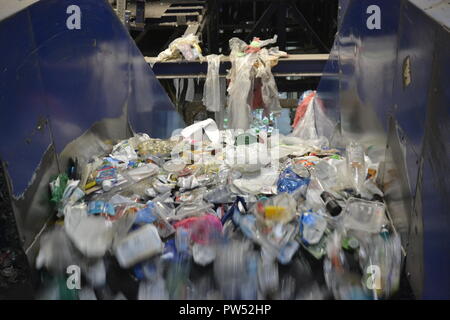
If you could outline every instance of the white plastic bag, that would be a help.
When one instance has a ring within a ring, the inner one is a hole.
[[[249,95],[251,90],[253,75],[252,73],[254,65],[258,57],[257,53],[244,54],[243,52],[247,46],[245,42],[237,38],[232,38],[229,43],[231,51],[230,55],[230,59],[232,66],[228,78],[230,81],[227,91],[229,95],[228,104],[228,110],[230,119],[229,124],[229,129],[249,129],[251,121],[251,114],[249,102]]]
[[[281,113],[282,109],[279,100],[279,96],[278,89],[276,84],[275,79],[272,73],[272,58],[270,57],[267,49],[262,49],[259,53],[260,58],[260,62],[257,69],[256,77],[261,78],[262,84],[262,97],[265,107],[267,115],[272,112],[277,113]]]
[[[235,56],[237,57],[230,56],[233,71],[231,75],[231,81],[227,90],[229,94],[228,105],[230,118],[229,125],[230,129],[242,129],[246,130],[249,129],[251,121],[251,114],[249,102],[249,96],[252,84],[252,74],[253,66],[257,59],[257,54],[252,53],[245,56]]]
[[[228,78],[230,82],[228,89],[229,96],[228,103],[228,110],[230,118],[229,128],[234,129],[248,129],[252,120],[250,104],[254,95],[250,95],[255,76],[262,79],[262,96],[266,111],[266,113],[277,113],[281,112],[281,108],[278,97],[278,91],[271,69],[276,63],[279,57],[286,54],[277,50],[260,49],[277,41],[277,35],[271,39],[261,40],[255,37],[250,45],[237,38],[232,38],[229,42],[231,51],[230,58],[232,65]],[[257,68],[255,66],[258,61]]]
[[[207,76],[204,87],[203,99],[203,103],[206,107],[208,111],[213,112],[219,112],[223,105],[223,101],[221,101],[221,90],[219,75],[220,63],[221,55],[213,55],[206,56],[208,63],[208,69]]]

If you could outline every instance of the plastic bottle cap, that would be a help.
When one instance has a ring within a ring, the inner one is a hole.
[[[348,244],[351,249],[357,249],[359,246],[359,241],[355,238],[352,238],[348,239]]]
[[[112,185],[113,185],[111,180],[104,180],[102,183],[102,189],[106,192],[110,191],[112,189]]]

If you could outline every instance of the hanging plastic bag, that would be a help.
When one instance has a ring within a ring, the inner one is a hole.
[[[232,38],[229,42],[231,51],[230,58],[232,67],[227,78],[230,82],[228,89],[229,96],[228,103],[228,109],[230,117],[229,127],[233,129],[249,129],[252,117],[250,105],[254,105],[253,101],[252,88],[255,82],[255,77],[259,77],[262,81],[261,94],[265,107],[267,113],[273,112],[280,113],[281,109],[278,98],[278,91],[271,70],[272,66],[275,65],[280,55],[280,51],[270,51],[260,48],[277,42],[277,35],[274,38],[262,41],[258,38],[254,38],[250,45],[237,38]],[[270,56],[270,52],[277,53]],[[255,86],[259,86],[257,81]]]
[[[206,107],[208,111],[213,112],[219,112],[223,105],[223,101],[221,101],[220,83],[219,78],[220,60],[223,55],[213,55],[206,56],[208,64],[208,69],[207,76],[204,87],[203,103]]]
[[[268,116],[272,113],[281,113],[282,109],[279,100],[279,94],[275,79],[272,73],[272,63],[276,63],[273,58],[270,57],[267,49],[262,49],[259,54],[259,61],[258,66],[256,70],[256,77],[261,79],[262,85],[261,92],[262,90],[262,99],[264,103],[265,108],[265,115]]]
[[[255,53],[245,54],[244,51],[248,45],[245,42],[237,38],[232,38],[229,42],[230,50],[231,48],[230,59],[232,66],[227,77],[230,81],[227,91],[229,95],[228,103],[229,121],[229,128],[234,129],[242,129],[246,130],[250,127],[251,119],[251,113],[249,103],[249,95],[251,90],[252,82],[251,72],[257,59],[257,54]]]
[[[229,94],[228,107],[230,117],[229,126],[232,129],[241,129],[245,130],[249,129],[251,121],[251,112],[249,102],[249,95],[251,91],[253,75],[252,77],[253,66],[257,59],[257,56],[254,52],[245,56],[240,56],[236,53],[231,53],[230,58],[232,65],[231,80],[227,90]]]

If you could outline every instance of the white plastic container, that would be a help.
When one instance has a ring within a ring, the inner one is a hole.
[[[117,245],[115,252],[116,257],[119,263],[122,268],[128,268],[139,262],[149,258],[162,252],[164,245],[159,236],[157,228],[153,224],[148,224],[132,232]]]
[[[345,228],[349,229],[365,231],[371,233],[379,233],[383,225],[389,224],[389,221],[386,216],[385,211],[385,204],[378,202],[367,201],[355,198],[350,198],[347,203],[344,214],[344,224]]]

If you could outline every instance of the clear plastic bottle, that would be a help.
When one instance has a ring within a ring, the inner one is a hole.
[[[389,233],[384,230],[378,234],[374,234],[370,237],[366,237],[361,240],[362,244],[359,254],[359,258],[361,269],[366,272],[366,276],[363,280],[367,294],[372,296],[376,299],[381,298],[388,298],[398,290],[400,281],[402,261],[402,253],[400,237],[395,233]],[[369,279],[367,271],[373,272],[375,267],[379,270],[378,278]],[[373,282],[370,280],[376,280]]]
[[[355,142],[351,142],[347,147],[347,163],[348,173],[351,179],[353,185],[357,192],[359,193],[364,183],[366,176],[365,160],[364,155],[365,155],[363,146]]]

